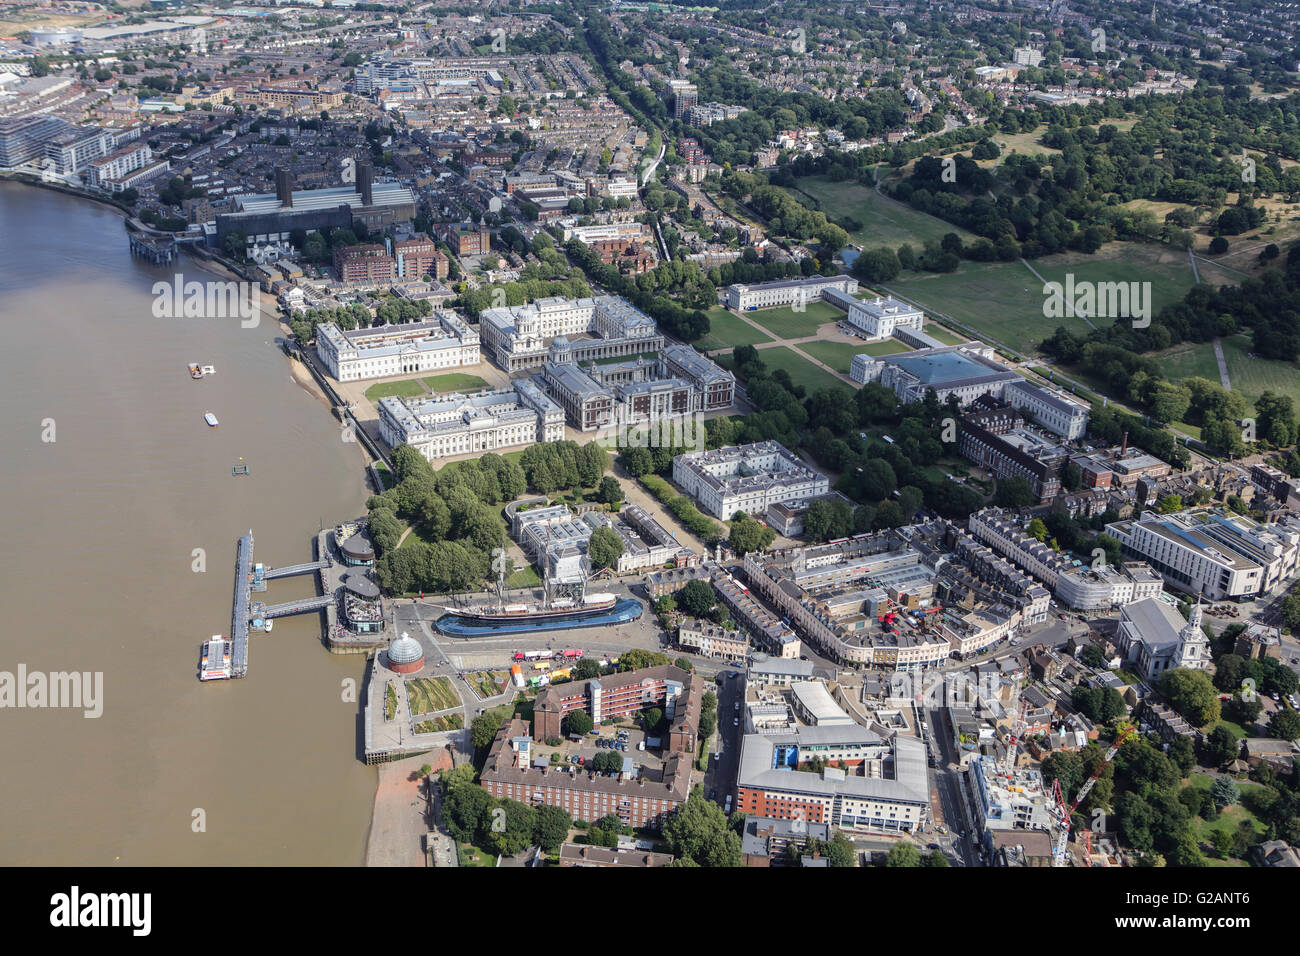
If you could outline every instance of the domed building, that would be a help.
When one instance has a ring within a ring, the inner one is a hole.
[[[423,646],[404,631],[401,636],[390,644],[386,652],[388,668],[398,674],[407,674],[417,672],[425,666]]]

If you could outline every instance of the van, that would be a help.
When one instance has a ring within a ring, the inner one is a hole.
[[[731,812],[732,804],[732,795],[728,794],[725,801],[724,812],[729,814]]]

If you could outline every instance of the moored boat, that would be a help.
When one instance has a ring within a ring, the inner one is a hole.
[[[219,422],[215,415],[209,411],[204,413],[204,418],[207,424],[211,427],[218,427]]]

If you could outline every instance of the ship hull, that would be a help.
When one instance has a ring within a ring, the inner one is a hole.
[[[488,623],[494,623],[535,620],[547,620],[570,617],[577,617],[608,610],[614,607],[616,602],[612,601],[566,609],[534,610],[511,613],[503,613],[495,611],[479,612],[452,608],[454,614],[463,619]]]

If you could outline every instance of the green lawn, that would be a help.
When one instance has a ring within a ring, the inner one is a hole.
[[[911,351],[910,347],[893,338],[875,342],[848,343],[821,341],[802,343],[799,348],[841,373],[848,374],[854,355],[867,354],[875,356]],[[764,357],[769,350],[760,350],[760,358]]]
[[[940,240],[946,233],[957,233],[965,242],[976,238],[964,229],[917,211],[906,205],[878,195],[873,188],[853,181],[833,182],[824,176],[812,176],[797,180],[798,189],[815,200],[819,209],[836,223],[845,218],[856,220],[858,228],[848,229],[851,240],[865,248],[886,245],[895,248],[905,242],[921,247],[929,239]]]
[[[1196,284],[1186,254],[1138,243],[1113,244],[1096,257],[1082,258],[1076,255],[1047,257],[1033,263],[1035,269],[1049,281],[1065,283],[1067,274],[1072,274],[1076,284],[1086,281],[1095,283],[1116,282],[1150,282],[1150,316],[1154,317],[1165,307],[1181,301],[1189,290]],[[1111,324],[1109,319],[1095,318],[1094,323],[1101,327]],[[1040,283],[1037,290],[1041,296],[1042,287]]]
[[[422,380],[429,390],[436,393],[485,389],[490,385],[483,379],[477,376],[463,373],[447,373],[425,378]]]
[[[1244,336],[1234,336],[1223,340],[1223,348],[1231,383],[1231,390],[1240,393],[1252,402],[1267,390],[1290,396],[1296,404],[1300,407],[1300,369],[1296,364],[1274,360],[1249,357],[1251,347],[1250,340]],[[1212,380],[1218,382],[1216,365],[1216,373]]]
[[[461,700],[448,678],[443,677],[410,679],[406,681],[406,689],[411,715],[433,713],[461,706]]]
[[[1044,314],[1045,297],[1042,282],[1020,262],[977,263],[964,260],[957,272],[937,275],[909,272],[887,285],[888,290],[907,297],[928,310],[948,316],[1017,351],[1034,354],[1038,344],[1061,326],[1080,337],[1091,331],[1089,324],[1077,316],[1050,317]],[[1160,247],[1135,243],[1113,243],[1093,257],[1070,253],[1046,257],[1030,263],[1045,280],[1064,283],[1070,273],[1076,282],[1149,282],[1152,316],[1168,305],[1180,301],[1195,282],[1185,255]],[[1109,318],[1093,318],[1094,325],[1103,328],[1114,322]]]
[[[1044,298],[1041,283],[1020,263],[978,263],[966,261],[955,273],[942,274],[907,273],[887,285],[887,290],[912,300],[926,310],[945,315],[1013,349],[1027,353],[1036,352],[1037,345],[1061,326],[1081,336],[1090,331],[1086,323],[1078,317],[1050,318],[1043,315]]]
[[[492,867],[496,865],[495,857],[489,855],[471,844],[463,843],[458,845],[458,866],[463,867]]]
[[[922,331],[937,340],[947,345],[960,345],[970,341],[969,337],[956,333],[937,323],[932,322],[925,325]]]
[[[790,376],[795,385],[804,385],[809,394],[819,389],[830,387],[837,387],[847,391],[853,390],[854,386],[837,378],[798,355],[787,347],[761,350],[760,358],[770,371],[784,369]]]
[[[1193,377],[1203,377],[1217,384],[1220,380],[1218,367],[1213,348],[1212,343],[1199,343],[1185,342],[1164,351],[1151,353],[1147,356],[1158,361],[1166,377],[1173,381]]]
[[[541,585],[541,578],[535,565],[531,565],[515,570],[506,580],[506,587],[510,589],[537,587]]]
[[[401,397],[406,398],[419,396],[425,394],[425,390],[418,379],[412,379],[374,384],[366,389],[364,393],[367,398],[373,401],[386,397]]]
[[[413,729],[415,734],[427,734],[443,732],[451,730],[458,730],[463,728],[463,717],[459,714],[448,714],[415,724]]]
[[[696,340],[693,344],[705,350],[709,350],[754,344],[771,340],[770,336],[755,328],[724,308],[716,307],[706,312],[710,322],[710,332]]]
[[[761,325],[779,339],[798,338],[814,335],[822,324],[838,321],[845,317],[844,311],[827,303],[818,301],[804,304],[802,312],[797,312],[791,307],[763,309],[745,312],[747,317]]]

